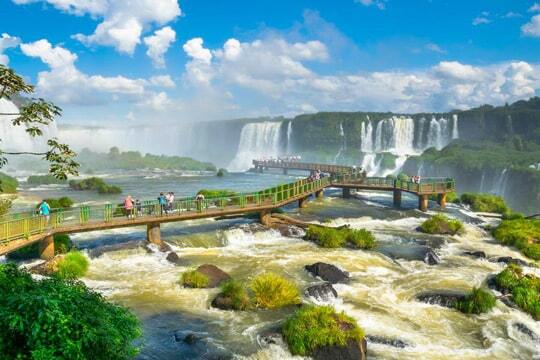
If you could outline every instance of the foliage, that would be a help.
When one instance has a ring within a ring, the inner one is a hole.
[[[250,308],[251,302],[245,285],[239,281],[231,279],[225,282],[221,286],[221,295],[231,300],[231,305],[234,310],[246,310]]]
[[[496,300],[492,293],[481,288],[473,288],[471,292],[467,294],[463,300],[459,300],[455,303],[454,307],[460,311],[467,314],[479,314],[484,313],[492,309],[495,306]]]
[[[375,247],[376,243],[375,237],[370,231],[363,229],[337,228],[319,226],[315,225],[309,225],[304,239],[316,242],[320,246],[326,248],[336,248],[343,247],[348,244],[356,248],[369,250]]]
[[[194,159],[186,157],[147,154],[143,155],[137,151],[128,151],[122,152],[116,147],[112,147],[108,153],[100,153],[94,152],[88,149],[83,149],[76,158],[83,165],[85,169],[90,169],[94,171],[114,169],[128,170],[145,169],[156,169],[201,171],[216,171],[216,167],[213,164],[205,162],[200,162]]]
[[[38,99],[28,99],[24,105],[20,107],[18,113],[10,114],[0,114],[13,116],[12,125],[25,127],[25,132],[32,137],[43,136],[42,127],[48,125],[53,122],[55,117],[61,115],[61,109],[52,103],[40,98]],[[59,143],[58,139],[47,139],[48,151],[36,153],[30,152],[5,152],[0,151],[0,167],[6,165],[8,161],[4,155],[21,155],[25,154],[41,156],[50,163],[50,167],[49,172],[54,176],[60,179],[66,179],[68,175],[77,175],[79,164],[72,159],[77,155],[65,144]],[[12,69],[0,64],[0,99],[4,98],[9,100],[14,96],[18,96],[21,94],[30,94],[34,92],[34,87],[26,83],[23,78],[16,74]]]
[[[58,268],[57,275],[64,279],[76,279],[81,277],[85,275],[87,271],[89,266],[89,262],[87,258],[81,253],[77,251],[72,251],[66,254],[64,258],[58,262]]]
[[[255,305],[260,308],[273,309],[282,307],[288,305],[300,303],[300,295],[298,289],[295,284],[284,278],[276,274],[270,273],[264,273],[254,278],[250,284],[250,288],[253,294],[253,301]]]
[[[67,180],[59,179],[51,175],[32,175],[27,178],[27,183],[33,185],[40,185],[59,184],[65,184]]]
[[[512,211],[511,211],[507,211],[509,212],[504,213],[502,219],[505,220],[511,220],[522,219],[526,217],[521,213]]]
[[[480,193],[463,193],[460,199],[462,204],[466,204],[470,206],[473,211],[482,212],[487,212],[503,214],[509,211],[509,209],[502,197],[496,195]]]
[[[406,182],[410,180],[410,178],[407,174],[402,172],[397,175],[397,180],[403,181]]]
[[[39,258],[39,243],[36,242],[30,245],[24,247],[12,252],[7,255],[8,258],[14,260],[23,260]],[[65,254],[73,248],[73,244],[71,240],[69,235],[65,234],[56,234],[53,236],[54,240],[55,255],[61,254]]]
[[[81,191],[88,190],[96,190],[100,194],[118,194],[122,192],[122,190],[120,187],[106,184],[101,178],[94,177],[89,178],[77,181],[72,179],[69,183],[70,188]]]
[[[182,284],[186,287],[197,288],[204,288],[208,286],[209,282],[209,277],[204,274],[196,270],[191,270],[183,273],[181,279]]]
[[[97,360],[120,359],[129,359],[136,355],[139,350],[132,343],[141,333],[137,318],[125,308],[109,303],[98,293],[88,289],[82,282],[66,281],[57,277],[35,280],[24,270],[18,269],[15,264],[0,265],[0,350],[3,359],[93,359]]]
[[[216,176],[219,177],[223,177],[228,174],[227,170],[223,168],[221,168],[217,171]]]
[[[205,199],[217,198],[228,197],[234,197],[240,195],[236,192],[231,190],[221,189],[209,190],[211,189],[202,189],[197,192],[201,194],[205,197]]]
[[[283,336],[288,345],[289,349],[293,355],[307,356],[311,354],[321,347],[330,346],[346,346],[349,340],[356,341],[360,341],[365,337],[363,332],[354,319],[342,313],[337,313],[332,307],[326,306],[304,306],[287,319],[283,327]]]
[[[17,180],[17,179],[14,178],[3,173],[0,173],[0,193],[8,193],[12,194],[17,192],[17,188],[19,184]]]
[[[44,201],[48,203],[52,210],[53,209],[69,208],[73,206],[74,202],[70,197],[62,197],[58,198],[52,198],[44,199]],[[39,208],[41,202],[36,205],[36,208]]]
[[[495,281],[500,288],[510,291],[514,303],[526,312],[530,314],[536,320],[540,320],[540,279],[532,274],[524,275],[522,270],[518,265],[511,264],[496,276]]]
[[[420,227],[420,230],[425,233],[432,234],[449,234],[453,235],[459,233],[463,231],[463,224],[459,220],[455,219],[450,219],[442,214],[438,214],[423,222]]]
[[[456,192],[447,192],[446,195],[446,202],[448,203],[452,203],[459,204],[460,202],[460,198],[457,194]],[[429,200],[434,201],[438,201],[438,195],[436,194],[432,194],[430,195],[429,196]]]
[[[503,220],[493,232],[493,236],[502,243],[509,246],[514,246],[522,252],[526,256],[536,260],[540,260],[540,220],[530,219],[516,219],[514,220]]]
[[[10,199],[9,199],[4,198],[0,199],[0,216],[2,216],[8,213],[9,213],[10,210],[12,206],[12,200]]]

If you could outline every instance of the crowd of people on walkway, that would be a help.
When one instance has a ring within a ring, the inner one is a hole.
[[[419,184],[421,181],[421,179],[420,175],[414,175],[416,176],[412,176],[411,179],[413,183]]]
[[[275,163],[296,162],[300,162],[301,160],[301,156],[299,155],[286,155],[288,156],[270,157],[263,157],[259,159],[257,159],[257,161],[267,163]]]
[[[319,180],[323,177],[323,174],[322,174],[320,169],[319,169],[315,171],[311,171],[309,177],[307,178],[308,182],[311,182]]]

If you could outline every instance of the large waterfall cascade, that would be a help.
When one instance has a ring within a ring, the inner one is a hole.
[[[252,159],[266,157],[278,157],[281,153],[280,144],[281,130],[282,122],[278,122],[264,121],[265,122],[249,123],[244,125],[241,131],[240,138],[236,155],[227,168],[233,171],[243,171],[247,170],[252,166]]]
[[[16,117],[16,115],[0,115],[0,135],[2,150],[34,152],[41,152],[47,149],[46,143],[48,139],[57,136],[57,130],[56,123],[54,122],[47,126],[42,126],[40,127],[43,132],[43,136],[33,137],[28,134],[24,125],[19,126],[15,126],[11,123]],[[5,99],[0,99],[0,114],[15,114],[19,112],[19,110],[13,102]]]
[[[341,140],[342,143],[340,148],[334,159],[334,163],[336,164],[343,153],[343,152],[347,150],[347,144],[345,135],[343,127],[343,123],[341,122],[339,125],[339,133]]]
[[[458,128],[458,117],[454,114],[451,121],[442,117],[438,119],[434,117],[429,120],[422,118],[416,121],[410,117],[400,116],[395,116],[375,122],[368,118],[361,124],[361,141],[360,150],[363,154],[361,167],[365,169],[370,176],[378,175],[385,176],[399,171],[409,156],[418,155],[429,148],[434,147],[440,150],[451,141],[459,137]],[[381,164],[384,152],[396,156],[394,169],[381,169]]]

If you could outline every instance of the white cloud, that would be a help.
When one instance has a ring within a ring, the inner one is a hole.
[[[19,45],[20,41],[21,40],[17,37],[13,37],[6,33],[3,33],[0,38],[0,64],[7,65],[8,65],[9,61],[9,60],[8,56],[3,53],[6,49],[15,47]]]
[[[198,37],[199,38],[194,38],[189,40],[183,45],[183,49],[187,54],[190,57],[196,61],[199,61],[203,63],[210,64],[212,57],[211,51],[203,47],[204,42],[202,38]]]
[[[475,26],[483,24],[488,24],[492,21],[485,16],[479,16],[475,18],[474,18],[471,24]]]
[[[154,76],[149,79],[149,83],[154,86],[161,87],[172,88],[176,86],[174,82],[169,75],[163,75],[159,76]]]
[[[501,17],[506,18],[519,18],[523,16],[523,15],[519,14],[521,13],[517,13],[515,12],[512,11],[508,12],[504,15]]]
[[[427,50],[441,54],[443,54],[447,52],[438,45],[434,43],[427,43],[425,47]]]
[[[168,96],[165,92],[160,92],[158,93],[154,93],[150,94],[137,103],[138,106],[145,108],[149,108],[154,110],[161,111],[166,110],[172,103]]]
[[[386,0],[355,0],[355,2],[359,3],[365,6],[375,6],[380,9],[383,10],[384,10],[386,6],[385,5]]]
[[[164,56],[167,51],[172,43],[176,40],[176,33],[171,27],[167,26],[154,32],[154,35],[150,36],[144,38],[144,42],[148,47],[146,54],[151,58],[155,67],[160,68],[165,67],[165,63]]]
[[[527,10],[530,12],[540,12],[540,5],[539,3],[535,3]]]
[[[521,29],[523,35],[533,37],[540,37],[540,14],[532,17],[530,21],[522,26]]]
[[[76,0],[12,0],[17,4],[25,4],[33,2],[46,2],[58,9],[76,15],[90,14],[93,18],[98,18],[103,20],[91,35],[77,34],[72,37],[88,45],[104,45],[113,47],[118,51],[132,55],[136,47],[141,41],[142,32],[153,24],[164,25],[175,19],[182,14],[177,0]]]

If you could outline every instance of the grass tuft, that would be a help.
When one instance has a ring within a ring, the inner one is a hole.
[[[65,256],[58,264],[57,274],[60,278],[67,279],[76,279],[81,277],[85,275],[87,271],[89,266],[89,262],[87,258],[81,253],[77,251],[73,251],[65,255]]]
[[[360,341],[365,335],[354,319],[342,313],[337,313],[332,307],[326,306],[303,306],[285,322],[283,329],[283,336],[288,345],[290,350],[293,355],[307,356],[311,354],[321,347],[328,346],[345,346],[349,340]]]
[[[481,193],[463,193],[460,198],[461,203],[469,205],[473,211],[480,212],[486,212],[504,214],[510,210],[502,197],[496,195]]]
[[[451,219],[442,214],[438,214],[428,219],[421,224],[420,228],[422,232],[430,234],[449,234],[453,235],[459,233],[463,231],[463,224],[459,220],[455,219]]]
[[[203,288],[207,287],[209,283],[209,279],[207,276],[196,270],[191,270],[183,273],[181,279],[182,284],[186,287],[197,288]]]
[[[250,288],[253,294],[253,299],[254,305],[260,308],[271,309],[279,308],[288,305],[300,303],[300,296],[299,291],[295,284],[281,276],[271,273],[264,273],[254,278],[250,284]]]
[[[487,312],[492,309],[495,305],[496,299],[491,292],[485,290],[480,288],[473,288],[471,292],[466,295],[465,299],[457,301],[454,307],[460,311],[467,314],[479,314]]]
[[[376,241],[375,237],[371,231],[364,229],[348,229],[346,237],[347,242],[351,243],[351,244],[360,249],[364,249],[367,250],[372,249],[376,246]]]
[[[519,306],[523,310],[531,315],[536,320],[540,320],[540,279],[532,274],[524,275],[521,268],[517,265],[511,264],[496,276],[495,281],[500,288],[508,290],[512,294],[512,298],[515,304]]]
[[[239,281],[231,279],[225,282],[221,286],[221,295],[231,300],[231,305],[234,310],[248,310],[251,306],[251,302],[245,285]]]
[[[525,256],[535,260],[540,260],[540,246],[539,242],[540,238],[540,220],[528,219],[516,219],[514,220],[503,220],[493,232],[493,236],[504,245],[513,246],[520,250]]]
[[[308,228],[304,239],[313,241],[323,248],[338,248],[343,247],[348,244],[361,249],[371,249],[375,247],[376,243],[375,237],[370,231],[363,229],[335,228],[310,225]]]

